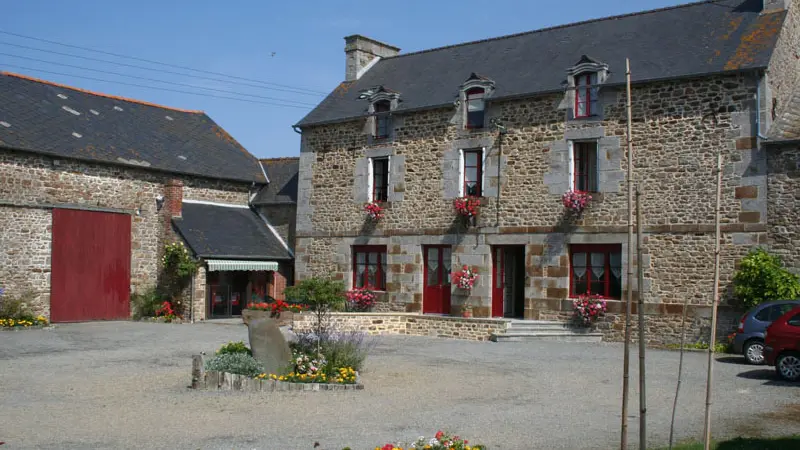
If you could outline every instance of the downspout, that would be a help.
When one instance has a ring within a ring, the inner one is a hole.
[[[761,125],[761,103],[762,93],[761,95],[762,87],[762,80],[766,81],[766,74],[762,74],[762,79],[758,81],[757,85],[756,100],[756,115],[757,137],[763,140],[768,140],[768,138],[762,134]],[[766,114],[767,109],[765,105],[764,110]]]
[[[498,131],[498,137],[497,141],[498,145],[498,150],[496,174],[497,179],[496,202],[496,217],[495,226],[499,227],[500,208],[501,188],[501,174],[502,152],[502,136],[507,133],[505,126],[495,122],[494,124]]]
[[[293,131],[294,131],[298,134],[302,134],[302,130],[296,125],[293,125],[292,127]]]
[[[190,323],[194,324],[194,318],[193,313],[195,297],[195,278],[196,274],[195,274],[191,276],[190,290],[191,288],[190,295]]]

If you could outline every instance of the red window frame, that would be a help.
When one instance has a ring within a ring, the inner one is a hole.
[[[573,187],[575,191],[586,192],[597,192],[597,142],[574,142],[573,145],[573,170],[574,174]]]
[[[483,169],[482,165],[483,161],[483,150],[481,149],[463,150],[463,193],[465,197],[482,197],[482,189]],[[477,174],[477,180],[473,181],[468,181],[467,176],[467,169],[470,169],[475,167]],[[468,165],[468,154],[476,154],[476,165]],[[477,194],[469,194],[468,183],[474,183]]]
[[[386,278],[386,274],[384,264],[386,258],[387,250],[386,246],[352,246],[353,270],[353,287],[363,287],[368,286],[376,290],[385,290]],[[369,267],[372,265],[369,258],[370,254],[377,254],[376,265],[376,273],[375,277],[376,281],[376,285],[369,285]],[[365,269],[361,280],[358,279],[358,254],[365,254],[364,261]]]
[[[485,113],[485,90],[482,88],[471,88],[466,93],[466,129],[479,129],[484,127]],[[478,102],[481,101],[481,107],[479,110],[471,111],[469,109],[470,102]]]
[[[592,73],[582,74],[576,77],[576,90],[574,116],[577,118],[582,118],[592,116],[591,105],[592,100],[591,97],[592,83],[591,85]],[[579,105],[584,105],[584,114],[579,114],[580,109]],[[581,99],[582,95],[583,93],[583,99]]]
[[[376,139],[386,139],[389,135],[389,114],[391,107],[389,100],[382,100],[374,103],[375,125],[375,132],[374,134]]]
[[[587,293],[597,294],[609,299],[620,299],[622,294],[622,275],[621,244],[581,244],[577,245],[570,245],[569,250],[569,259],[570,263],[569,272],[569,293],[570,297],[574,298]],[[602,292],[591,292],[592,281],[591,280],[591,253],[604,253],[604,269],[602,283]],[[574,275],[574,255],[577,253],[586,253],[586,260],[587,292],[576,292],[576,281]],[[613,296],[611,294],[612,275],[610,261],[610,255],[617,252],[620,256],[619,297]]]
[[[373,188],[372,195],[372,201],[377,202],[387,202],[388,200],[389,158],[372,158],[372,184]]]

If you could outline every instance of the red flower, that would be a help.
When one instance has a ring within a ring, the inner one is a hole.
[[[440,430],[435,434],[435,438],[438,440],[445,434]]]

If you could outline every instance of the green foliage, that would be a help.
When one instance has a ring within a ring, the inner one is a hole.
[[[751,251],[741,262],[740,267],[734,275],[734,290],[735,296],[741,306],[749,308],[765,302],[781,300],[790,300],[800,297],[800,278],[785,269],[779,257],[771,255],[761,248]]]
[[[294,303],[300,303],[308,305],[310,311],[323,311],[343,309],[345,302],[345,297],[344,293],[345,289],[343,282],[324,278],[318,278],[314,277],[300,281],[297,285],[285,288],[284,294],[288,300]]]
[[[299,332],[297,336],[297,340],[289,345],[296,353],[311,355],[319,354],[326,361],[322,369],[328,377],[333,378],[338,374],[338,369],[349,367],[357,371],[363,370],[364,363],[375,342],[363,333],[357,332],[327,332],[320,336],[310,332]]]
[[[237,342],[230,342],[221,346],[216,352],[216,355],[229,354],[241,354],[252,355],[252,352],[242,340]]]
[[[260,362],[259,362],[251,356],[245,353],[228,353],[218,355],[213,358],[205,362],[205,370],[212,371],[225,372],[243,375],[251,377],[255,377],[264,372],[264,369]]]
[[[35,298],[35,294],[32,292],[25,292],[18,296],[0,295],[0,318],[29,321],[33,321],[35,317],[29,306]]]
[[[180,303],[177,299],[185,288],[190,284],[191,278],[196,272],[199,266],[199,262],[193,258],[181,241],[165,245],[162,261],[162,274],[161,285],[165,293],[176,310],[181,310]]]
[[[130,300],[133,307],[133,317],[138,320],[144,317],[156,317],[156,312],[162,305],[163,301],[163,297],[156,288],[150,288],[143,292],[132,294]]]

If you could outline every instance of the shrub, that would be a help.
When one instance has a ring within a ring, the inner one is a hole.
[[[320,336],[312,332],[299,332],[297,336],[297,341],[291,344],[292,350],[298,354],[312,355],[317,354],[317,347],[319,343],[319,354],[325,362],[322,369],[329,378],[333,378],[339,375],[339,369],[348,368],[358,371],[362,370],[366,359],[373,345],[373,341],[368,339],[364,333],[356,332],[328,332]]]
[[[4,289],[0,289],[0,318],[7,319],[12,319],[16,321],[35,321],[36,318],[30,308],[29,305],[35,297],[35,294],[31,292],[25,292],[19,296],[12,296],[6,295]]]
[[[237,342],[230,342],[221,346],[216,352],[216,355],[229,354],[241,354],[252,355],[252,352],[242,340]]]
[[[211,371],[225,372],[243,375],[251,377],[255,377],[265,371],[262,364],[248,354],[242,353],[228,353],[218,355],[213,358],[208,360],[205,364],[205,369]]]
[[[151,288],[141,293],[136,293],[131,295],[131,303],[133,307],[133,317],[138,320],[144,317],[154,317],[158,308],[162,306],[163,301],[162,297],[156,288]]]
[[[284,292],[286,298],[291,302],[304,304],[308,306],[309,311],[313,313],[315,317],[314,329],[317,337],[319,338],[327,333],[329,314],[332,310],[338,310],[343,308],[345,303],[344,288],[344,282],[321,278],[310,278],[300,281],[297,285],[286,288]],[[317,342],[317,349],[314,353],[319,353],[320,342]]]
[[[785,269],[779,257],[771,255],[764,250],[759,248],[752,251],[742,259],[740,266],[734,276],[734,294],[739,304],[748,309],[761,303],[779,300],[795,299],[800,297],[800,281],[798,277]]]

